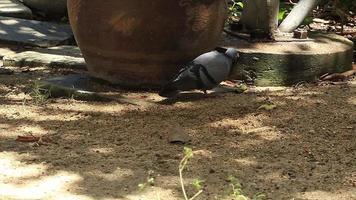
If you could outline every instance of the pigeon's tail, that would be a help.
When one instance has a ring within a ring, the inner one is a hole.
[[[169,83],[163,87],[159,93],[159,95],[163,97],[170,98],[176,96],[179,92],[178,88],[172,83]]]

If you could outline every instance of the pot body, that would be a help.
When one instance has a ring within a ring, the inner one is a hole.
[[[106,80],[114,84],[132,87],[141,87],[150,88],[162,85],[178,72],[182,65],[199,55],[214,48],[217,44],[227,15],[226,0],[152,0],[148,1],[138,0],[68,0],[68,13],[75,37],[87,63],[87,67],[91,76]]]
[[[47,14],[48,15],[65,15],[67,11],[67,0],[23,0],[23,3],[31,8],[41,11]]]

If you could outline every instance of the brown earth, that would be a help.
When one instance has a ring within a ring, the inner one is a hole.
[[[116,102],[87,102],[68,99],[51,99],[38,105],[29,94],[33,82],[39,78],[65,73],[42,69],[30,70],[15,69],[15,75],[0,75],[0,199],[65,199],[174,200],[183,199],[179,183],[178,164],[182,157],[183,144],[170,144],[167,139],[171,133],[178,130],[187,133],[191,139],[190,143],[185,145],[194,149],[194,157],[189,163],[185,175],[189,195],[193,194],[193,189],[188,183],[195,179],[204,180],[203,186],[204,192],[196,199],[233,199],[231,184],[227,178],[232,176],[239,180],[244,194],[252,199],[255,194],[264,193],[267,199],[290,199],[347,200],[356,199],[356,81],[350,81],[347,85],[321,86],[304,86],[292,88],[250,88],[249,92],[242,94],[185,94],[175,100],[165,101],[156,94],[147,92],[124,92],[110,88],[110,95],[121,95],[133,99],[136,105],[123,104]],[[23,135],[43,137],[43,143],[23,143],[15,141],[17,137]],[[137,185],[146,183],[148,176],[154,178],[153,184],[140,189]],[[274,110],[257,109],[262,105],[271,103],[277,106]]]

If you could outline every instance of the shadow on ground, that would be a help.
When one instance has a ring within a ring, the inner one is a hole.
[[[124,94],[135,96],[148,103],[136,106],[116,103],[84,102],[69,100],[55,100],[38,106],[31,101],[21,101],[13,97],[23,93],[24,86],[15,91],[7,90],[8,85],[0,82],[0,101],[2,105],[0,109],[0,166],[4,168],[0,173],[0,197],[14,199],[176,199],[182,199],[178,177],[178,165],[182,155],[183,146],[168,143],[167,138],[173,126],[179,126],[193,138],[188,146],[194,149],[195,155],[186,173],[187,182],[197,178],[204,180],[204,193],[197,199],[228,199],[232,192],[228,177],[233,176],[241,182],[244,193],[250,198],[259,193],[265,193],[268,199],[350,199],[355,198],[356,169],[354,163],[356,159],[356,109],[355,102],[356,90],[354,86],[314,87],[242,94],[224,94],[202,98],[193,95],[188,98],[194,101],[184,99],[166,104],[160,103],[161,99],[154,94],[148,93]],[[44,135],[52,140],[51,144],[39,146],[15,142],[17,135],[29,134]],[[146,182],[149,172],[155,179],[154,185],[140,190],[137,185]],[[278,105],[276,109],[269,111],[257,109],[268,102]],[[28,81],[15,76],[11,77],[20,80],[20,84],[27,85]],[[33,80],[41,75],[33,72]]]

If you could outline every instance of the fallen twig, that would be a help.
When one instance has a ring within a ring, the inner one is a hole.
[[[16,141],[26,143],[31,143],[38,142],[40,139],[40,137],[36,137],[31,135],[29,136],[18,136],[16,140]]]
[[[36,146],[45,145],[47,145],[53,141],[50,138],[38,137],[31,134],[32,135],[26,136],[18,136],[16,140],[16,141],[26,143],[35,143]]]

